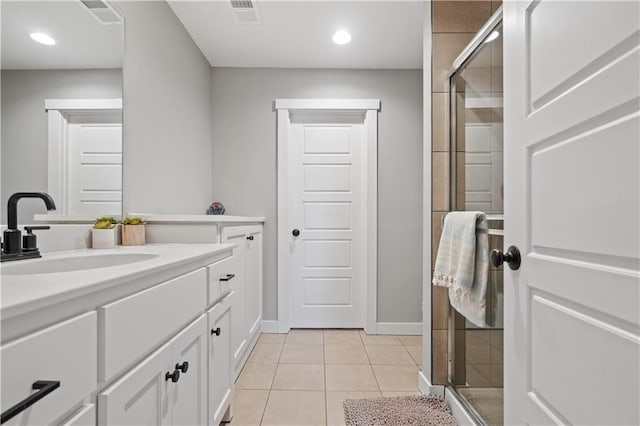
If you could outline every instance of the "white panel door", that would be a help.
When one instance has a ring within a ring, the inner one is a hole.
[[[366,214],[363,201],[365,186],[364,115],[353,116],[352,122],[327,114],[292,121],[289,130],[288,175],[291,261],[289,275],[292,306],[290,327],[364,327],[364,298],[363,267],[365,254],[363,220]],[[294,228],[300,232],[298,236],[293,235]]]
[[[232,318],[232,302],[235,297],[235,293],[231,293],[207,312],[209,333],[208,353],[209,363],[208,377],[209,425],[218,425],[223,420],[227,408],[232,396],[234,373],[234,366],[232,362],[232,330],[231,326]]]
[[[505,424],[555,424],[640,425],[640,107],[640,2],[567,2],[542,0],[534,2],[504,2],[505,145],[505,244],[519,246],[523,263],[517,272],[505,267]]]
[[[73,123],[68,126],[69,160],[68,168],[69,202],[69,213],[77,214],[120,215],[122,211],[122,125],[105,123]]]

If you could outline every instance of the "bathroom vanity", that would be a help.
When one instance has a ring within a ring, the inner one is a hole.
[[[1,307],[2,344],[0,351],[2,362],[2,413],[22,401],[35,402],[26,409],[17,408],[18,413],[6,424],[63,424],[67,425],[124,424],[166,424],[215,425],[230,417],[234,382],[259,336],[262,319],[262,223],[245,221],[227,224],[215,224],[213,242],[160,243],[104,250],[76,250],[46,254],[40,259],[2,264]],[[162,232],[150,232],[151,239],[167,240],[171,227],[167,222]]]

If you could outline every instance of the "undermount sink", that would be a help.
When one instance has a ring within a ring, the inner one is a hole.
[[[113,253],[109,254],[90,255],[63,257],[48,259],[47,258],[30,261],[23,261],[26,263],[19,263],[22,261],[15,261],[15,263],[3,264],[1,270],[1,275],[19,275],[53,273],[68,272],[117,266],[149,260],[156,258],[159,255],[150,253]]]

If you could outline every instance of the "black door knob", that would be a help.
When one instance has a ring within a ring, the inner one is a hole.
[[[187,373],[187,372],[189,368],[189,363],[186,361],[185,360],[182,364],[176,363],[175,368],[177,369],[175,370],[179,370],[183,373]]]
[[[254,240],[254,236],[252,235],[250,235],[246,237],[246,239],[252,241]]]
[[[221,330],[219,327],[215,329],[212,329],[211,331],[211,335],[215,335],[214,334],[217,336],[220,336]]]
[[[292,235],[295,237],[299,236],[300,234],[299,228],[298,230],[297,228],[292,230]]]
[[[176,369],[172,373],[168,372],[165,375],[165,379],[166,381],[171,380],[171,382],[175,383],[178,382],[178,381],[180,377],[180,371]]]
[[[505,254],[499,250],[495,249],[491,251],[490,256],[490,263],[495,267],[500,267],[505,261],[511,270],[518,270],[520,266],[521,262],[521,256],[519,250],[516,246],[510,246]]]

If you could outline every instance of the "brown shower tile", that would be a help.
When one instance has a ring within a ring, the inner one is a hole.
[[[449,110],[448,93],[432,93],[432,151],[436,152],[443,151],[449,151]]]
[[[454,61],[474,36],[475,32],[467,33],[433,33],[433,39],[432,88],[432,92],[447,92],[449,86],[448,77],[448,73]]]
[[[477,32],[491,15],[492,11],[492,2],[487,0],[465,1],[448,1],[438,0],[432,2],[432,32]]]

